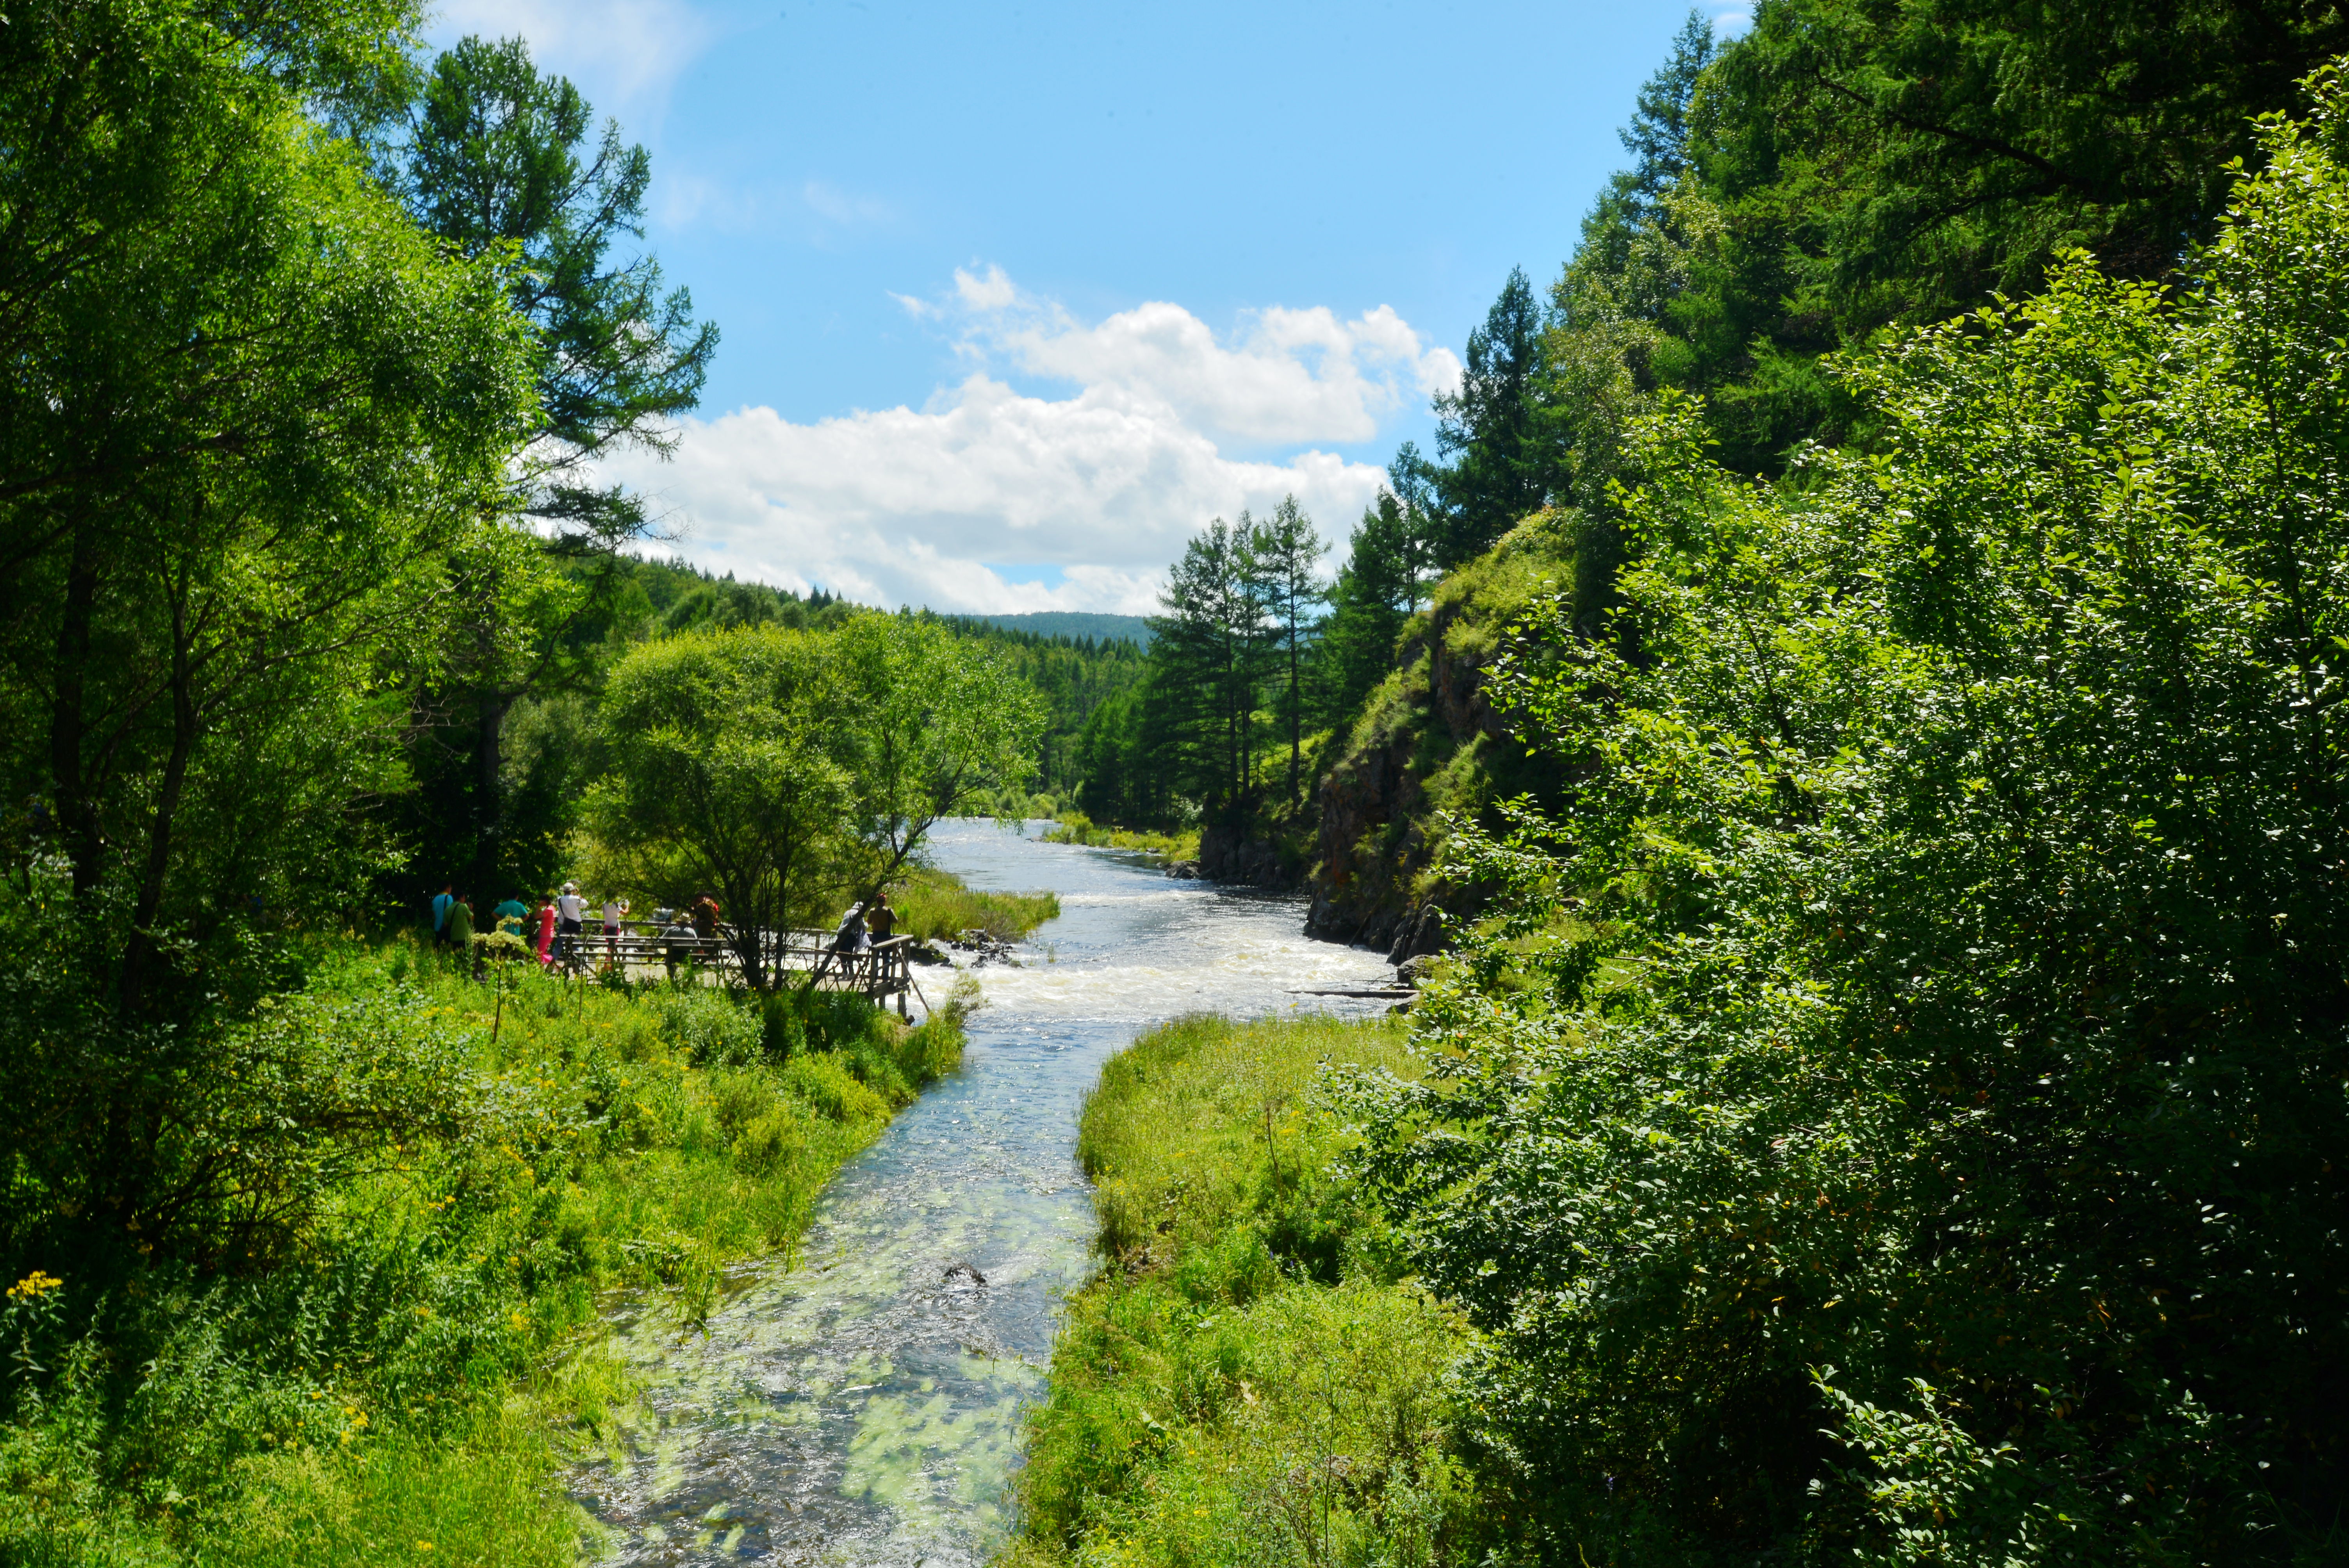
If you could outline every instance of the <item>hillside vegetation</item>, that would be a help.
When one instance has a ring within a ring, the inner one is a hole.
[[[1112,1067],[1088,1129],[1108,1266],[1072,1315],[1053,1401],[1037,1419],[1030,1551],[1103,1563],[2310,1564],[2340,1561],[2348,1480],[2349,932],[2340,894],[2349,817],[2339,664],[2349,629],[2349,95],[2331,67],[2307,79],[2307,114],[2267,118],[2218,223],[2167,284],[2067,252],[2036,294],[1885,337],[1820,366],[1863,442],[1803,447],[1776,473],[1747,471],[1705,399],[1664,387],[1623,429],[1609,528],[1537,515],[1451,577],[1356,736],[1358,756],[1412,750],[1429,810],[1454,799],[1433,872],[1478,902],[1413,1009],[1407,1057],[1330,1056],[1314,1086],[1333,1160],[1300,1165],[1297,1203],[1270,1172],[1284,1124],[1268,1101],[1260,1162],[1237,1129],[1257,1089],[1247,1061],[1172,1030]],[[1473,667],[1498,734],[1436,672]]]

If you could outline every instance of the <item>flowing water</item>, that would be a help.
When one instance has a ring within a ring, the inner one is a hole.
[[[574,1495],[606,1531],[607,1560],[618,1563],[958,1564],[982,1562],[1004,1541],[1021,1409],[1040,1395],[1061,1296],[1083,1280],[1092,1224],[1087,1188],[1073,1161],[1076,1115],[1104,1059],[1154,1023],[1194,1010],[1252,1016],[1310,1008],[1369,1013],[1383,1003],[1297,995],[1299,988],[1383,982],[1392,975],[1377,954],[1304,939],[1300,901],[1168,880],[1141,856],[1039,842],[976,820],[946,824],[932,841],[935,861],[978,888],[1056,891],[1064,912],[1019,949],[1017,963],[978,969],[990,1005],[971,1018],[965,1068],[927,1092],[831,1182],[798,1258],[749,1269],[701,1332],[684,1337],[657,1306],[621,1315],[616,1346],[647,1387],[652,1422],[574,1477]],[[934,991],[951,976],[917,971]]]

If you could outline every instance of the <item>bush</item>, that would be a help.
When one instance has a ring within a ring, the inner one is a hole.
[[[1485,1333],[1463,1376],[1478,1438],[1535,1553],[1557,1562],[2296,1563],[2334,1559],[2349,1473],[2344,1202],[2349,1200],[2349,908],[2341,898],[2344,710],[2333,699],[2349,585],[2349,170],[2335,160],[2349,119],[2330,73],[2315,126],[2267,125],[2269,159],[2178,298],[2067,260],[2043,298],[1925,332],[1846,369],[1878,420],[1871,453],[1815,454],[1783,489],[1751,485],[1710,462],[1695,409],[1674,404],[1651,428],[1611,641],[1578,639],[1562,604],[1532,623],[1503,665],[1502,698],[1577,779],[1556,820],[1519,805],[1505,835],[1461,830],[1456,872],[1502,892],[1495,919],[1416,1015],[1434,1068],[1418,1084],[1362,1078],[1369,1170],[1427,1279]]]
[[[1391,1024],[1262,1023],[1191,1017],[1147,1034],[1109,1063],[1081,1121],[1080,1157],[1095,1180],[1104,1269],[1072,1302],[1053,1354],[1048,1400],[1029,1417],[1028,1465],[1019,1473],[1022,1535],[1009,1561],[1188,1564],[1474,1563],[1489,1542],[1474,1480],[1452,1449],[1445,1376],[1466,1345],[1458,1316],[1395,1280],[1378,1221],[1347,1195],[1330,1165],[1351,1134],[1318,1102],[1314,1084],[1330,1062],[1409,1071],[1401,1031]]]
[[[728,1259],[792,1243],[829,1173],[887,1124],[918,1031],[859,1003],[823,1015],[843,1048],[765,1063],[761,1014],[717,992],[609,991],[528,972],[513,975],[502,1006],[460,964],[401,946],[378,954],[343,945],[307,955],[308,987],[218,1027],[206,1047],[222,1082],[175,1084],[160,1172],[220,1171],[149,1233],[171,1243],[85,1247],[86,1226],[41,1181],[36,1148],[14,1151],[16,1189],[41,1201],[11,1212],[10,1289],[0,1309],[0,1563],[334,1563],[435,1549],[434,1561],[570,1562],[574,1525],[552,1481],[562,1428],[599,1419],[624,1390],[573,1344],[611,1286],[651,1287],[683,1322],[708,1312]],[[932,1023],[918,1060],[951,1061],[957,1019]],[[853,1069],[866,1056],[885,1071],[874,1088]]]

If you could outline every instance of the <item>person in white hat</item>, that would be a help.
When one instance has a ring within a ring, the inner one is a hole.
[[[565,882],[555,904],[558,920],[558,934],[554,949],[557,963],[568,963],[582,928],[586,902],[579,895],[576,882]]]

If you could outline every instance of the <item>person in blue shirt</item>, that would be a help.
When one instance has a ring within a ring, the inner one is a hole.
[[[447,938],[447,920],[450,907],[454,901],[453,882],[445,884],[440,892],[433,896],[430,902],[434,942],[444,944]]]

